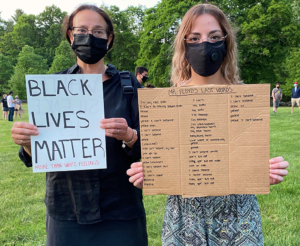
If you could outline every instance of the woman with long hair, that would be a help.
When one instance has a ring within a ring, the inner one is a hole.
[[[201,245],[263,245],[263,241],[260,212],[256,195],[239,195],[217,196],[186,198],[176,195],[168,196],[166,206],[162,232],[162,246]],[[172,75],[171,79],[175,87],[183,86],[206,85],[215,84],[222,85],[241,84],[237,62],[237,46],[234,33],[224,13],[214,5],[208,4],[198,4],[192,8],[185,14],[174,42],[174,54],[172,62]],[[289,164],[281,157],[277,157],[270,160],[270,185],[282,182],[284,176],[288,173],[286,169]],[[137,187],[143,188],[143,171],[142,162],[132,164],[127,173],[130,177],[130,181]],[[218,56],[211,59],[213,54],[217,52]]]
[[[64,24],[66,37],[77,57],[77,62],[74,66],[58,73],[62,74],[102,74],[105,117],[98,126],[105,130],[106,142],[107,169],[76,171],[52,172],[46,173],[46,191],[45,202],[47,210],[46,215],[47,246],[96,246],[100,245],[107,246],[147,246],[146,220],[142,199],[142,192],[131,184],[128,180],[126,172],[131,163],[140,159],[139,124],[137,89],[142,87],[133,74],[128,74],[132,87],[132,97],[126,97],[121,84],[121,73],[111,64],[104,65],[104,56],[112,48],[114,40],[114,33],[112,21],[105,11],[93,5],[80,5],[71,15],[66,17]],[[32,166],[30,136],[39,134],[36,126],[22,121],[14,124],[11,131],[14,142],[20,146],[19,155],[27,167]]]

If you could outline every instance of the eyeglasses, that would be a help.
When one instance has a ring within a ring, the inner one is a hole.
[[[93,36],[99,38],[106,38],[107,36],[107,31],[104,29],[99,29],[101,28],[97,29],[89,30],[85,28],[81,27],[73,27],[72,30],[73,30],[73,34],[82,35],[86,35],[84,36],[88,35],[89,31],[91,31]]]
[[[201,43],[205,40],[211,44],[216,44],[217,46],[214,45],[214,47],[218,47],[222,46],[227,36],[228,35],[222,36],[221,34],[215,33],[206,38],[207,39],[202,39],[200,35],[198,34],[190,34],[186,36],[188,37],[183,39],[187,42],[185,43]]]

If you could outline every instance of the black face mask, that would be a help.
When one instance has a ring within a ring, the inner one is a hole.
[[[143,76],[142,78],[142,82],[145,83],[148,78],[147,76]]]
[[[186,43],[186,51],[185,56],[187,60],[197,74],[206,77],[211,76],[217,72],[221,66],[221,65],[227,54],[226,44],[220,45],[223,41],[218,42],[214,43],[205,42],[193,44],[194,43]]]
[[[86,35],[84,35],[74,34],[74,40],[72,44],[72,48],[76,54],[77,57],[85,63],[90,64],[94,64],[101,60],[105,55],[107,52],[107,44],[108,40],[107,39],[97,38],[90,34]]]

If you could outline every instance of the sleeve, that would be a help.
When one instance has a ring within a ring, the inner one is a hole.
[[[30,155],[29,156],[25,150],[24,149],[22,145],[19,150],[19,157],[21,160],[26,166],[27,167],[32,167],[32,159]]]
[[[132,83],[134,87],[134,92],[133,96],[131,100],[131,117],[133,124],[133,130],[134,128],[137,132],[138,139],[137,140],[133,146],[132,148],[127,147],[127,145],[124,149],[128,156],[132,157],[134,160],[138,160],[141,159],[141,154],[140,135],[139,117],[138,102],[138,96],[137,89],[142,87],[141,86],[140,84],[137,80],[133,74],[131,74],[131,77]]]

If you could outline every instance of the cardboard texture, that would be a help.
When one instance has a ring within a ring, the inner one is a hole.
[[[233,194],[269,194],[269,97],[270,85],[264,84],[262,85],[239,85],[222,86],[215,85],[205,86],[158,88],[148,90],[138,89],[142,156],[144,172],[144,195],[151,195],[159,194],[178,195],[185,197],[219,196]]]

